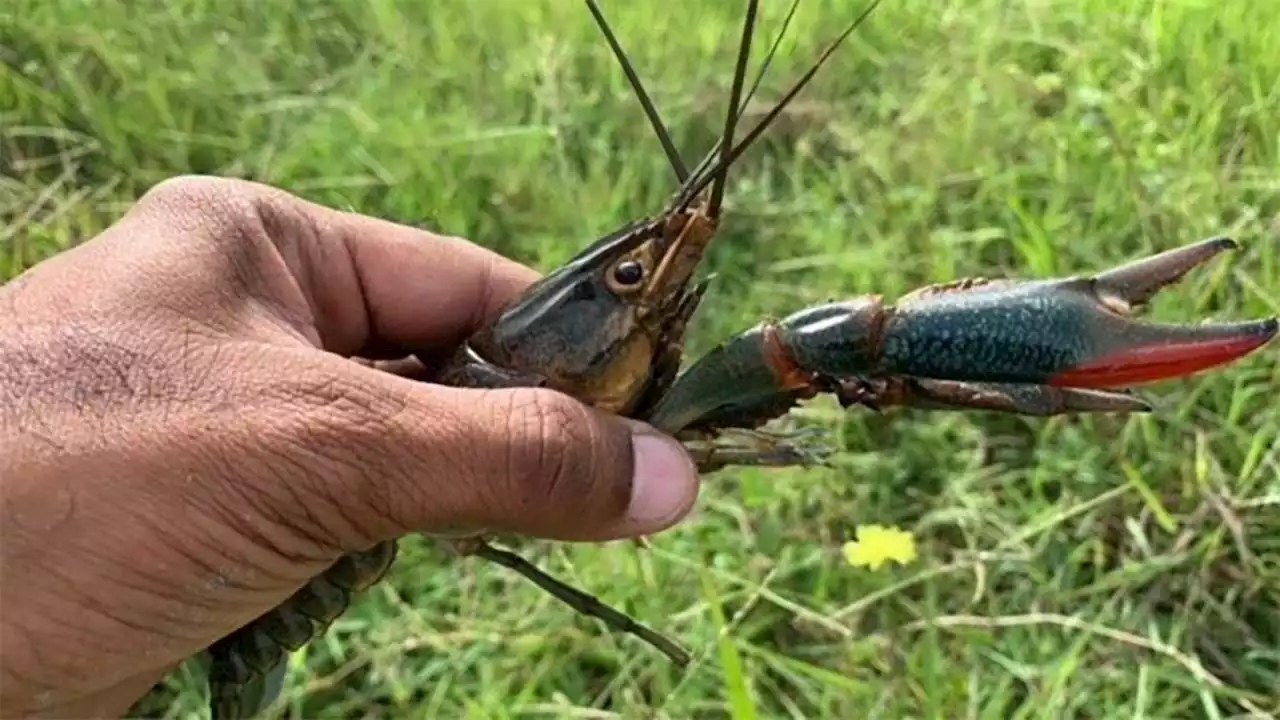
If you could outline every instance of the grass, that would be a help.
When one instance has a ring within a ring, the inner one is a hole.
[[[835,468],[800,472],[726,471],[707,478],[697,515],[641,552],[629,546],[525,545],[522,551],[548,569],[676,636],[698,656],[683,674],[634,641],[610,636],[500,568],[458,562],[412,538],[391,576],[293,662],[282,707],[291,717],[648,718],[1230,718],[1280,711],[1280,374],[1273,347],[1223,371],[1150,388],[1161,409],[1151,416],[1035,420],[983,414],[846,413],[821,400],[804,411],[842,450]],[[729,194],[731,217],[708,263],[720,277],[693,330],[692,353],[758,320],[836,295],[879,292],[892,298],[920,284],[968,275],[1081,273],[1223,232],[1245,246],[1160,296],[1151,314],[1167,321],[1280,313],[1280,4],[1195,0],[892,0],[880,8],[739,171]],[[151,184],[179,172],[236,175],[273,183],[320,202],[466,236],[547,270],[586,241],[665,200],[673,176],[585,7],[551,0],[213,2],[209,0],[11,0],[0,9],[0,244],[8,276],[101,230]],[[688,158],[702,154],[720,128],[738,30],[739,3],[603,3]],[[763,94],[776,98],[857,2],[805,2]],[[920,561],[874,572],[845,565],[839,549],[858,523],[896,523],[918,534]],[[154,712],[182,718],[203,713],[201,676],[184,671],[171,678]],[[779,26],[786,3],[767,4],[761,38]]]

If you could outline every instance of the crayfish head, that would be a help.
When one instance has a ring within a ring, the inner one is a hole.
[[[550,386],[607,412],[627,414],[652,385],[671,345],[682,345],[685,326],[706,286],[691,282],[717,227],[698,207],[631,224],[597,241],[535,284],[469,342],[472,348],[489,362],[510,369],[542,375]]]

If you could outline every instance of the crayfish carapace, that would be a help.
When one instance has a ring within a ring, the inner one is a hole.
[[[1225,238],[1211,239],[1089,277],[1027,281],[968,279],[918,290],[890,306],[876,295],[828,303],[760,324],[726,341],[681,372],[685,331],[709,285],[693,278],[718,228],[729,168],[774,120],[877,4],[876,0],[843,30],[776,105],[735,145],[735,126],[779,46],[774,42],[746,99],[741,97],[759,0],[749,1],[722,138],[691,173],[687,170],[649,97],[594,0],[586,3],[626,74],[676,173],[680,185],[662,213],[626,224],[596,241],[527,290],[489,325],[467,340],[432,382],[467,387],[541,386],[558,390],[598,409],[645,421],[685,442],[704,473],[728,465],[801,465],[814,459],[812,450],[758,429],[806,398],[828,392],[847,405],[993,410],[1041,416],[1073,412],[1127,412],[1148,410],[1146,403],[1123,389],[1139,383],[1178,377],[1227,363],[1254,351],[1276,335],[1277,319],[1193,327],[1146,324],[1128,316],[1156,291],[1235,243]],[[288,652],[299,649],[344,612],[352,596],[379,581],[396,557],[395,541],[342,558],[275,609],[212,645],[209,678],[213,718],[227,720],[256,714],[279,694]],[[683,665],[690,655],[673,642],[592,597],[552,578],[518,556],[470,536],[446,538],[457,549],[512,568],[583,613],[641,638]],[[785,18],[780,42],[799,0]]]

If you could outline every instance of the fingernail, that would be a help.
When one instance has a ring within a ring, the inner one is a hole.
[[[674,522],[688,512],[696,497],[697,473],[692,461],[676,440],[650,431],[640,430],[633,434],[634,472],[628,516],[635,523],[653,529],[661,529]]]

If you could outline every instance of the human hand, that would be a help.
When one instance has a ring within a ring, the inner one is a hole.
[[[91,241],[39,265],[0,289],[0,678],[0,714],[120,715],[176,664],[281,602],[340,556],[412,532],[481,528],[566,541],[599,541],[650,534],[670,526],[690,511],[696,494],[695,468],[675,442],[638,423],[600,414],[559,393],[542,389],[463,390],[429,384],[395,374],[423,370],[400,357],[440,358],[535,279],[536,273],[467,242],[321,207],[256,183],[183,177],[157,185],[121,221]]]

